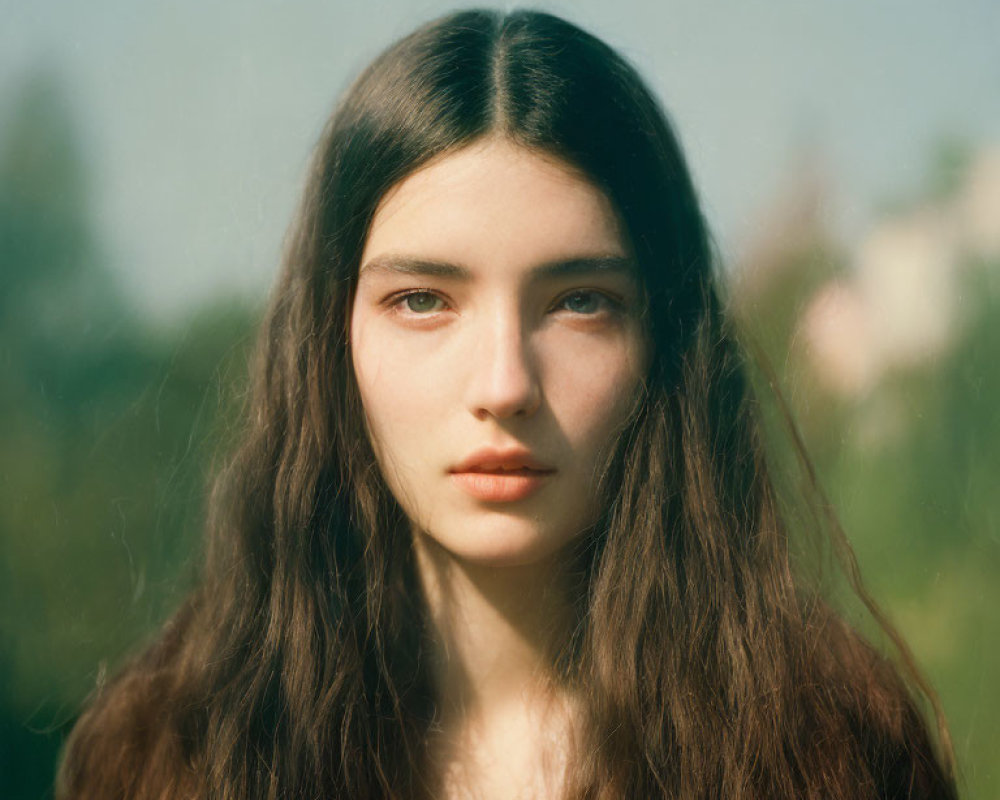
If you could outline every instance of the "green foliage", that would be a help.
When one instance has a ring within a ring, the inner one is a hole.
[[[50,77],[40,76],[27,84],[0,145],[0,358],[0,621],[0,782],[3,798],[41,797],[50,791],[59,740],[100,673],[111,669],[164,621],[193,576],[199,545],[210,457],[225,447],[226,421],[234,419],[245,379],[247,345],[256,313],[231,302],[202,309],[179,332],[165,337],[149,331],[122,300],[106,270],[88,218],[84,170],[64,97]]]
[[[993,767],[995,753],[1000,752],[1000,697],[989,665],[1000,663],[1000,627],[995,610],[1000,607],[1000,513],[996,495],[1000,472],[1000,264],[967,259],[961,266],[962,319],[948,351],[925,363],[889,369],[873,389],[856,397],[839,396],[821,384],[797,324],[813,292],[836,273],[828,266],[844,259],[831,251],[820,259],[808,249],[788,254],[782,265],[769,265],[769,279],[736,304],[748,339],[758,342],[795,419],[820,480],[856,552],[866,585],[900,630],[941,697],[954,741],[965,797],[984,798],[1000,795],[1000,775]],[[779,414],[768,405],[765,416],[778,444],[774,458],[782,473],[793,473],[795,460]],[[969,163],[950,152],[948,164]],[[874,634],[874,626],[859,619],[863,631]],[[854,618],[859,604],[844,608]],[[766,406],[769,390],[759,381]],[[800,527],[818,522],[804,517]],[[950,192],[959,184],[952,174]]]
[[[855,447],[829,470],[829,478],[860,557],[872,588],[886,603],[941,696],[951,726],[969,797],[995,797],[1000,789],[1000,776],[993,767],[995,753],[1000,752],[1000,697],[987,666],[1000,663],[1000,630],[995,609],[1000,608],[1000,520],[996,492],[1000,482],[1000,292],[970,292],[976,299],[960,339],[949,354],[930,369],[900,376],[882,389],[884,401],[903,424],[891,438],[878,447]]]

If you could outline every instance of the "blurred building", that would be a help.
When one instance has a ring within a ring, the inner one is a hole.
[[[914,369],[941,357],[960,332],[969,293],[984,285],[975,273],[995,269],[1000,256],[1000,145],[979,150],[971,159],[957,191],[890,215],[875,224],[850,256],[850,274],[830,281],[818,288],[803,309],[800,320],[801,334],[818,380],[831,391],[850,398],[867,394],[888,371]]]

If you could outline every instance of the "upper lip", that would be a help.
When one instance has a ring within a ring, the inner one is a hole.
[[[535,471],[544,472],[554,472],[554,468],[537,460],[529,450],[521,447],[508,447],[502,448],[487,447],[476,450],[461,462],[450,469],[452,473],[496,471],[501,469],[510,470],[525,468]]]

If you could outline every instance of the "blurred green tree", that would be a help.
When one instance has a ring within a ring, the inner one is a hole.
[[[90,216],[86,160],[64,88],[54,75],[42,71],[27,79],[0,135],[0,602],[0,784],[4,798],[43,797],[50,791],[60,739],[95,680],[160,625],[190,580],[197,552],[209,458],[222,444],[244,383],[247,346],[256,311],[228,301],[201,309],[171,331],[155,331],[142,324],[117,287]]]
[[[969,797],[1000,797],[1000,774],[992,766],[1000,747],[1000,694],[991,681],[989,665],[1000,663],[1000,582],[1000,518],[995,494],[1000,481],[1000,256],[982,255],[962,239],[960,194],[975,159],[954,142],[936,155],[926,195],[895,204],[884,213],[899,216],[930,208],[950,222],[950,261],[939,266],[954,271],[958,310],[945,351],[912,362],[883,364],[872,382],[853,392],[836,391],[824,377],[808,334],[808,309],[828,287],[853,288],[855,277],[851,256],[828,235],[815,213],[795,220],[796,236],[782,231],[782,245],[767,248],[743,265],[732,285],[732,304],[747,339],[758,346],[794,416],[819,477],[857,553],[867,585],[898,626],[940,694],[952,730],[962,778]],[[783,469],[793,472],[790,440],[773,409],[765,409],[778,446],[774,456]],[[836,333],[844,347],[879,352],[876,324],[867,340],[846,329],[852,318],[845,317]],[[899,280],[919,280],[903,270]],[[860,618],[863,631],[875,631]],[[867,313],[881,313],[877,303]]]

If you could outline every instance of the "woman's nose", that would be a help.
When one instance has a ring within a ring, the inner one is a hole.
[[[517,315],[504,315],[471,334],[477,341],[471,350],[470,379],[468,386],[468,405],[473,414],[482,420],[490,416],[498,420],[518,416],[531,416],[539,407],[542,394],[535,354],[531,350],[530,341],[522,329],[522,324]]]

